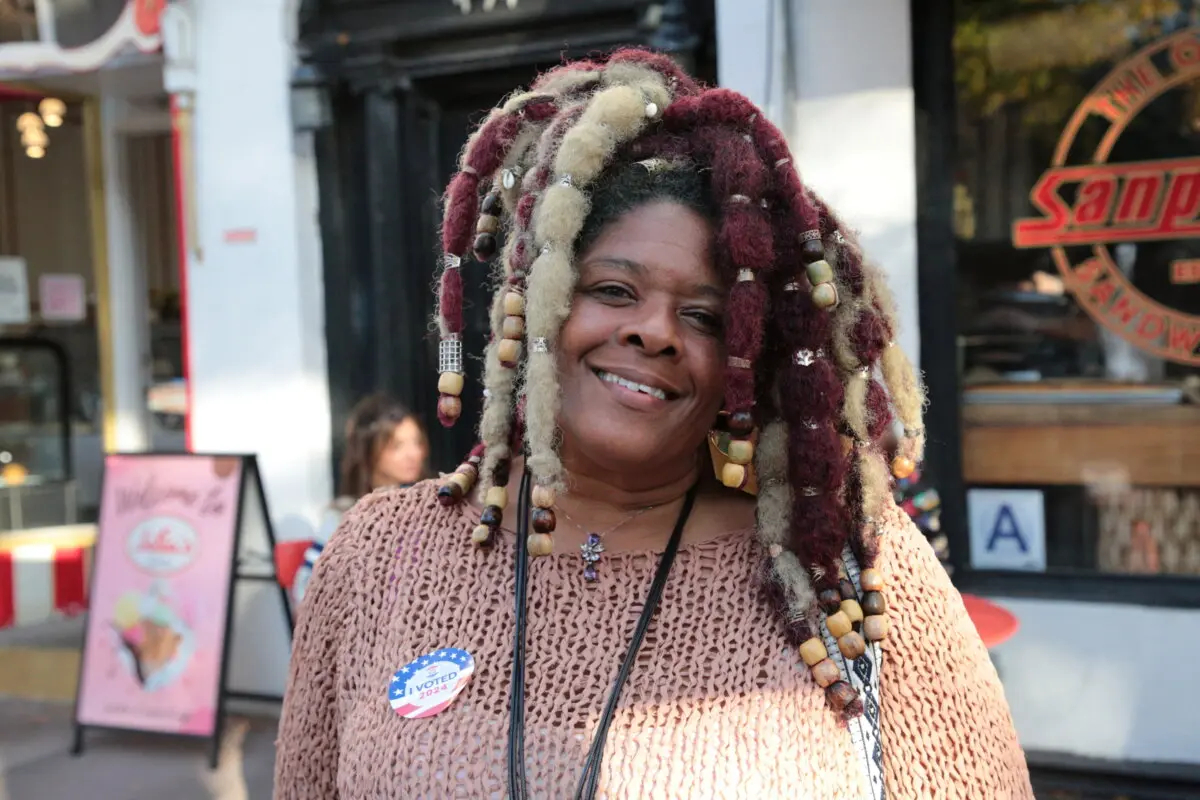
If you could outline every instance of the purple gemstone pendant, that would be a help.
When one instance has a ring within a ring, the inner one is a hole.
[[[595,565],[600,559],[605,549],[604,545],[599,534],[589,532],[586,542],[580,546],[582,556],[585,566],[583,575],[586,581],[591,582],[598,580],[598,573]]]

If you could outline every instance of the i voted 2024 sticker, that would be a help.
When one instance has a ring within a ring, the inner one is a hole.
[[[434,716],[449,706],[458,696],[473,676],[475,665],[473,657],[465,651],[457,648],[448,648],[433,652],[416,659],[403,667],[393,675],[389,688],[389,701],[396,713],[405,718],[412,719]]]

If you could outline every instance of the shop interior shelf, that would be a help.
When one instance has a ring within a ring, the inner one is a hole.
[[[963,443],[964,477],[969,485],[1090,485],[1100,482],[1149,487],[1200,487],[1200,407],[1187,405],[1027,404],[963,406]]]

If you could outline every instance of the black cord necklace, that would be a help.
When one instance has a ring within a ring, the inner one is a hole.
[[[524,755],[525,667],[525,646],[527,614],[528,567],[527,546],[531,484],[530,473],[526,470],[522,478],[518,500],[518,522],[515,574],[515,626],[510,694],[511,701],[508,740],[508,788],[510,800],[524,800],[528,797]],[[635,663],[636,657],[660,600],[663,589],[677,553],[682,533],[693,507],[698,485],[694,485],[688,490],[666,549],[661,558],[632,638],[608,697],[574,795],[576,800],[593,800],[598,786],[605,742],[623,688]]]

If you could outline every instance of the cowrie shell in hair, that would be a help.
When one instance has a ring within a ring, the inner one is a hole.
[[[645,117],[652,119],[658,116],[659,110],[658,106],[655,102],[646,103],[645,110]]]
[[[514,188],[516,184],[516,176],[512,169],[505,169],[502,174],[502,185],[504,189],[510,190]]]

